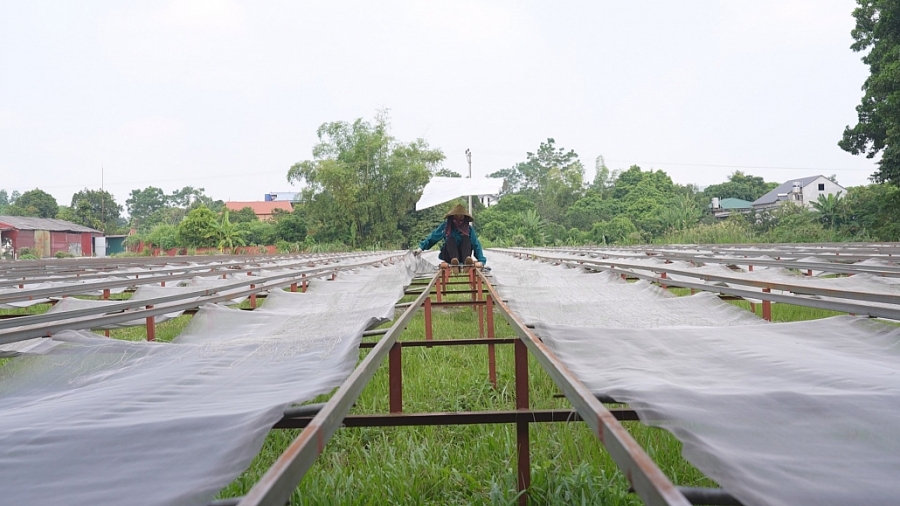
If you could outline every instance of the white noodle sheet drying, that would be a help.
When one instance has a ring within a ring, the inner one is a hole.
[[[59,344],[44,355],[22,355],[0,368],[0,501],[6,504],[139,505],[204,505],[246,468],[259,450],[268,431],[290,404],[305,402],[338,386],[355,367],[362,332],[373,322],[393,317],[395,303],[421,263],[410,254],[394,265],[340,273],[336,281],[311,280],[307,294],[274,290],[260,310],[244,311],[214,305],[204,306],[174,343],[116,341],[88,332],[65,331],[51,338]]]
[[[645,296],[652,292],[638,283],[624,285],[634,293],[629,294],[615,278],[496,255],[491,259],[500,292],[523,319],[536,323],[535,332],[594,394],[606,394],[635,408],[643,422],[669,430],[684,443],[683,456],[747,506],[844,505],[853,504],[894,505],[900,495],[900,335],[899,328],[850,316],[782,324],[714,326],[704,317],[690,327],[682,316],[656,314],[670,309],[647,301]],[[544,305],[534,291],[553,293],[564,286],[570,301],[582,296],[602,302],[606,294],[618,298],[618,306]],[[617,315],[599,316],[590,312],[599,310],[620,312],[635,320],[624,326]],[[579,276],[594,282],[591,288],[576,280]],[[537,280],[532,287],[517,282],[529,279]],[[671,326],[659,327],[657,322],[672,321]],[[721,311],[710,302],[710,314]]]

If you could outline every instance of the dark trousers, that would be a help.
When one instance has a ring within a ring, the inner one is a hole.
[[[472,255],[472,248],[470,238],[467,236],[462,236],[461,242],[460,240],[458,244],[454,237],[451,235],[446,238],[439,255],[439,259],[449,263],[450,263],[453,258],[457,258],[460,264],[464,264],[466,259]]]

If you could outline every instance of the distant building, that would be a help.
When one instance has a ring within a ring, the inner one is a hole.
[[[9,216],[0,216],[0,245],[8,245],[17,257],[22,248],[29,248],[36,257],[43,258],[50,257],[59,252],[64,252],[77,256],[92,256],[92,238],[97,237],[103,237],[103,232],[63,220],[31,217]]]
[[[284,201],[293,202],[299,199],[299,192],[270,192],[264,195],[264,201],[268,202],[275,201]]]
[[[233,212],[238,211],[246,207],[250,207],[259,219],[264,221],[272,219],[275,210],[281,210],[289,213],[293,211],[292,204],[288,201],[230,201],[225,203],[228,210]]]
[[[722,199],[716,198],[712,198],[709,208],[713,215],[718,218],[725,218],[733,214],[740,213],[749,213],[753,208],[753,203],[742,199],[734,198],[726,198]]]
[[[754,210],[763,210],[776,208],[786,202],[792,202],[798,205],[809,207],[822,195],[833,195],[839,192],[846,192],[844,187],[820,175],[789,180],[754,201],[752,205]]]

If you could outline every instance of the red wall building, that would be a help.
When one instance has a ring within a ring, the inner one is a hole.
[[[49,257],[61,251],[77,256],[89,256],[93,255],[92,246],[92,237],[103,237],[103,232],[63,220],[30,217],[8,216],[0,216],[0,244],[9,244],[14,252],[18,253],[23,248],[30,248],[34,255],[40,258]]]

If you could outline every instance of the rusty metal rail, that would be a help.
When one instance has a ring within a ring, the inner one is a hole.
[[[322,451],[326,443],[341,424],[361,392],[374,375],[377,369],[394,347],[399,336],[409,323],[417,311],[430,296],[430,291],[439,278],[439,274],[435,274],[425,290],[403,313],[394,323],[388,331],[331,398],[252,489],[238,502],[240,506],[268,505],[273,506],[281,506],[288,502],[294,489]]]

